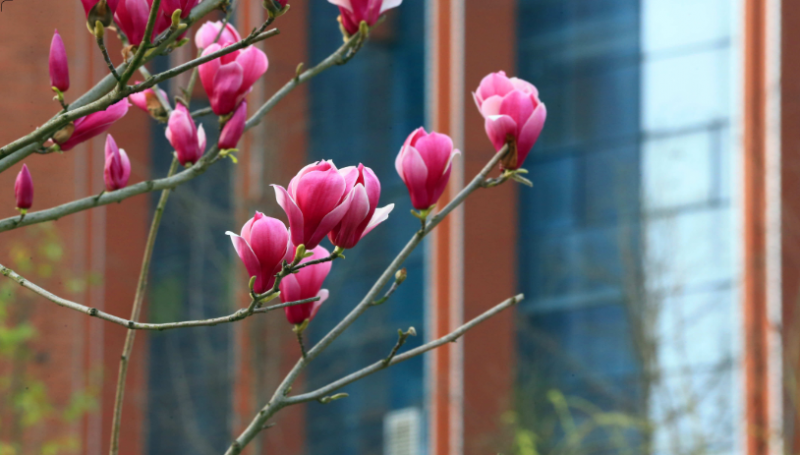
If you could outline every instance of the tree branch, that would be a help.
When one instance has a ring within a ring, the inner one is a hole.
[[[0,265],[0,273],[27,289],[62,307],[66,308],[109,322],[134,330],[161,331],[183,328],[204,327],[236,322],[245,319],[250,316],[244,308],[226,316],[199,320],[193,320],[165,323],[141,323],[119,317],[60,297],[34,284],[7,267]],[[313,298],[273,305],[261,308],[255,308],[252,314],[261,314],[291,306],[309,303],[319,300],[319,296]]]
[[[56,207],[35,212],[30,212],[23,218],[17,216],[0,220],[0,232],[11,230],[21,227],[58,219],[68,215],[96,207],[118,202],[142,194],[176,187],[195,178],[204,173],[211,164],[216,160],[219,150],[214,146],[203,158],[190,168],[177,174],[173,177],[150,181],[141,182],[116,191],[106,193],[99,197],[93,196],[66,203]],[[316,66],[295,77],[271,97],[247,122],[245,129],[249,130],[259,124],[261,120],[272,108],[295,88],[302,83],[306,82],[326,70],[337,65],[339,60],[355,42],[353,37],[348,42]],[[36,147],[32,147],[29,153],[18,157],[17,153],[0,161],[0,173],[34,151]],[[15,160],[5,166],[6,160]]]
[[[510,307],[517,305],[524,299],[524,295],[520,294],[499,304],[463,325],[447,335],[402,354],[393,356],[388,359],[378,361],[369,366],[313,391],[285,399],[284,405],[292,405],[317,400],[345,386],[398,363],[402,362],[449,343],[456,341],[467,332],[481,323],[491,318]]]

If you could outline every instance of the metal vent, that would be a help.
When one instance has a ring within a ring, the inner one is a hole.
[[[384,418],[384,455],[421,455],[421,412],[416,408],[406,408],[387,413]]]

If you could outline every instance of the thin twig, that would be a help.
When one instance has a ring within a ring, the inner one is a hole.
[[[401,268],[395,275],[395,280],[391,287],[387,291],[384,296],[379,299],[372,302],[371,306],[377,306],[381,305],[386,302],[406,279],[407,277],[407,272],[405,268]]]
[[[122,80],[121,79],[114,66],[104,42],[104,38],[102,34],[96,37],[96,41],[100,50],[109,69],[114,78],[118,81]]]
[[[157,235],[165,207],[170,195],[170,189],[163,190],[154,214],[147,240],[135,297],[132,308],[130,320],[136,322],[139,318],[146,291],[151,261]],[[120,362],[119,372],[113,413],[110,455],[117,455],[119,451],[119,441],[121,425],[121,419],[126,379],[129,362],[135,340],[136,330],[129,329],[127,333]],[[178,160],[174,157],[168,174],[170,178],[176,171],[179,164]],[[161,0],[155,0],[153,6],[155,7]]]
[[[243,309],[226,316],[200,320],[193,320],[165,323],[144,323],[122,318],[104,312],[95,308],[89,307],[60,297],[36,285],[7,267],[0,265],[0,273],[27,289],[62,307],[66,308],[109,322],[134,330],[160,331],[184,328],[205,327],[240,321],[254,314],[261,314],[291,306],[305,304],[318,301],[319,297],[273,305],[255,309],[250,313]]]
[[[398,330],[398,340],[388,356],[382,361],[383,367],[388,367],[397,354],[399,350],[405,343],[409,336],[416,336],[416,331],[414,327],[410,327],[406,332],[401,331],[403,330]]]
[[[317,400],[343,387],[391,366],[407,360],[444,345],[456,341],[471,329],[509,308],[518,304],[524,299],[524,295],[520,294],[499,304],[463,325],[447,335],[402,354],[394,356],[386,364],[384,359],[316,390],[303,394],[286,398],[282,404],[286,406]]]
[[[122,75],[118,83],[118,89],[121,93],[128,82],[138,68],[142,65],[146,52],[151,48],[152,36],[157,18],[160,13],[160,8],[161,0],[153,0],[145,30],[143,39],[137,51],[134,55],[133,59],[131,63]],[[115,449],[112,445],[111,455],[116,455]]]

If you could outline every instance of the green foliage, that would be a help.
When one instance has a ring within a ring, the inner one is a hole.
[[[18,455],[32,453],[47,455],[78,454],[81,450],[80,438],[71,434],[51,435],[43,430],[44,426],[53,427],[53,423],[60,422],[65,429],[68,424],[78,420],[97,407],[98,388],[92,386],[72,394],[66,404],[56,404],[50,395],[47,382],[41,381],[40,368],[33,368],[37,355],[34,346],[39,334],[31,320],[36,305],[34,296],[8,279],[0,283],[0,430],[0,455]],[[0,253],[7,256],[13,268],[31,277],[40,283],[55,282],[64,283],[68,291],[75,292],[83,291],[92,280],[67,276],[68,270],[60,265],[65,252],[56,230],[52,224],[44,224],[27,231],[28,237],[23,241],[10,245],[7,250]],[[48,437],[30,438],[25,434],[48,434]]]
[[[524,422],[519,412],[510,411],[504,415],[504,422],[511,431],[512,446],[510,453],[514,455],[583,455],[612,453],[617,454],[636,454],[647,453],[645,440],[640,436],[649,432],[649,421],[623,412],[605,411],[585,400],[577,397],[569,397],[557,390],[549,390],[546,395],[550,410],[546,413],[554,418],[553,426],[534,422]]]

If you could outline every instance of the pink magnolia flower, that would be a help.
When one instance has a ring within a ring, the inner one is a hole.
[[[68,61],[67,54],[64,43],[57,30],[55,30],[51,43],[49,58],[49,69],[51,86],[57,88],[60,92],[65,92],[69,89],[70,83]]]
[[[181,10],[181,18],[185,18],[188,17],[192,9],[200,3],[200,0],[162,0],[160,6],[161,11],[166,18],[171,20],[172,14],[179,9]]]
[[[151,88],[146,89],[146,90],[129,95],[128,98],[133,105],[157,118],[164,117],[165,115],[165,111],[163,106],[156,95],[156,92]],[[163,90],[159,89],[159,93],[164,99],[169,100],[167,93]],[[140,81],[136,81],[135,84],[141,83]]]
[[[183,166],[196,163],[202,156],[206,147],[206,136],[203,126],[197,127],[188,109],[183,105],[178,103],[175,109],[170,116],[166,132],[166,137],[175,150],[179,161]]]
[[[232,117],[227,121],[222,130],[219,137],[218,146],[220,150],[235,149],[245,130],[247,115],[247,102],[243,100]]]
[[[313,320],[323,302],[329,297],[328,289],[321,289],[323,283],[331,269],[332,262],[325,262],[300,269],[297,273],[291,274],[282,279],[279,286],[282,304],[316,297],[320,297],[319,301],[285,307],[285,313],[289,323],[297,325],[301,324],[306,320]],[[320,246],[318,246],[311,251],[313,255],[302,260],[300,264],[315,260],[322,259],[329,256],[329,251]],[[291,243],[286,256],[294,256],[295,247]],[[294,259],[287,257],[287,261]]]
[[[501,163],[502,168],[512,170],[519,169],[536,142],[544,126],[547,114],[545,104],[538,99],[538,91],[532,83],[516,78],[509,78],[501,71],[486,76],[473,94],[476,103],[485,120],[485,129],[496,150],[499,151],[508,143],[511,150]]]
[[[349,167],[343,168],[339,172],[345,179],[347,187],[352,194],[352,201],[349,208],[340,222],[329,234],[329,239],[334,245],[344,249],[352,249],[367,234],[379,224],[386,220],[393,209],[395,204],[390,204],[379,209],[377,207],[381,191],[380,181],[372,170],[359,163],[358,167]]]
[[[322,161],[305,166],[291,181],[287,190],[277,185],[272,185],[275,189],[277,202],[284,210],[289,220],[292,242],[296,245],[303,244],[309,250],[316,248],[325,236],[339,224],[349,209],[353,193],[349,190],[346,180],[339,172],[332,161]]]
[[[426,210],[435,205],[445,190],[450,177],[453,158],[461,152],[454,148],[452,140],[449,136],[435,132],[427,133],[424,128],[419,128],[409,135],[398,155],[395,162],[396,170],[408,188],[413,206],[419,210]]]
[[[199,66],[199,75],[214,113],[221,116],[233,112],[251,89],[256,80],[268,70],[268,60],[266,55],[256,47],[250,46],[242,50],[233,52]],[[217,51],[223,47],[218,44],[211,44],[204,50],[203,56]]]
[[[130,44],[136,46],[140,45],[143,40],[149,16],[151,10],[152,0],[119,0],[114,18],[119,27],[128,39]],[[156,36],[171,26],[171,19],[159,14],[157,18],[152,37]]]
[[[366,21],[369,26],[374,25],[378,20],[381,14],[388,10],[399,6],[403,0],[327,0],[331,3],[338,6],[340,11],[342,26],[351,35],[358,32],[361,21]]]
[[[123,188],[127,185],[131,171],[131,165],[126,152],[118,147],[113,137],[109,134],[106,141],[105,148],[104,180],[107,191],[114,191]]]
[[[279,220],[266,216],[260,212],[256,212],[254,217],[245,224],[241,231],[241,236],[230,232],[225,233],[231,237],[232,242],[250,277],[256,276],[253,291],[258,294],[262,294],[273,287],[276,275],[280,270],[289,245],[289,236],[286,226]]]
[[[26,211],[32,207],[34,192],[32,177],[26,164],[24,164],[16,179],[14,189],[16,203],[16,207],[22,211]]]
[[[78,119],[74,123],[74,129],[71,135],[60,142],[56,141],[60,145],[61,150],[66,151],[70,150],[76,146],[107,131],[113,123],[125,116],[130,105],[127,99],[124,99],[110,106],[104,111],[96,112]]]
[[[195,44],[198,49],[204,49],[215,43],[218,35],[221,36],[216,43],[223,47],[233,44],[241,40],[241,37],[237,30],[229,23],[225,24],[222,34],[218,33],[223,26],[223,21],[207,21],[199,28],[195,36]]]

